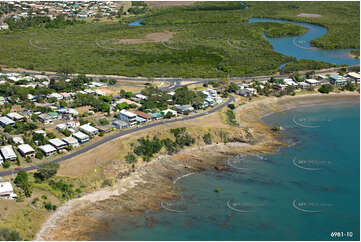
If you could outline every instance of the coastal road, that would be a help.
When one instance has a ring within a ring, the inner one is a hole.
[[[168,78],[151,78],[155,81],[168,82],[170,86],[162,88],[162,90],[167,91],[173,91],[177,88],[184,86],[200,83],[203,83],[213,81],[219,81],[221,78],[182,78],[184,77],[176,78],[170,77]],[[151,82],[150,78],[138,77],[129,77],[113,75],[105,75],[87,74],[86,76],[97,80],[102,79],[112,79],[120,82],[123,81],[147,82]],[[229,80],[234,81],[243,81],[248,82],[253,80],[260,81],[265,81],[271,78],[288,78],[290,74],[285,74],[283,75],[278,75],[256,76],[234,77],[230,77]],[[40,71],[24,70],[17,71],[12,69],[3,68],[2,72],[5,73],[19,72],[20,73],[32,75],[39,75],[43,72]],[[337,68],[332,68],[324,70],[315,71],[315,74],[322,74],[337,71],[346,67],[341,67]],[[62,74],[51,72],[44,72],[47,77],[54,78],[59,78],[63,76]],[[72,78],[78,76],[78,74],[71,74],[67,77]],[[359,66],[358,64],[354,66],[348,66],[345,68],[349,68]],[[181,82],[190,82],[186,84],[181,84]],[[135,83],[134,86],[138,86]]]
[[[182,117],[182,118],[166,120],[156,123],[152,123],[148,125],[143,126],[131,129],[118,133],[114,134],[87,146],[67,155],[58,158],[50,161],[50,162],[57,163],[70,159],[82,154],[110,141],[121,137],[130,134],[143,130],[162,125],[185,121],[194,119],[208,115],[218,111],[226,106],[235,100],[233,96],[230,96],[227,101],[216,107],[208,111],[200,113],[195,115]],[[0,172],[0,177],[7,176],[14,174],[19,172],[21,170],[9,170]],[[36,170],[38,166],[34,166],[26,167],[22,169],[27,171]]]

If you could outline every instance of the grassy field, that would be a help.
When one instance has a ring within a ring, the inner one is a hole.
[[[338,48],[359,47],[359,2],[338,2],[332,3],[316,2],[248,2],[249,9],[243,10],[244,6],[237,2],[201,2],[188,6],[172,6],[154,7],[142,26],[130,26],[116,22],[108,23],[103,22],[82,24],[53,29],[39,28],[0,34],[0,63],[9,66],[40,70],[57,71],[65,65],[71,66],[72,71],[78,73],[113,74],[129,76],[171,77],[216,77],[255,75],[272,74],[276,72],[279,65],[286,62],[294,61],[294,57],[288,57],[273,51],[271,44],[263,38],[262,33],[275,37],[305,33],[305,28],[286,23],[248,23],[248,19],[252,17],[268,17],[288,19],[319,24],[329,28],[329,33],[312,43],[317,46],[327,48]],[[312,13],[321,15],[316,18],[297,17],[301,13]],[[167,31],[173,33],[172,38],[166,41],[162,37]],[[144,42],[130,40],[145,39],[152,33],[152,41]],[[161,36],[153,36],[156,32]]]

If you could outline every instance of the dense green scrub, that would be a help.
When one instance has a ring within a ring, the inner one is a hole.
[[[320,61],[308,60],[300,60],[286,64],[281,70],[281,73],[289,73],[302,70],[316,70],[334,67],[336,67],[336,65],[329,63]]]
[[[249,9],[245,10],[243,5],[238,2],[201,2],[190,6],[165,7],[155,8],[148,14],[143,26],[130,26],[118,23],[100,23],[77,24],[54,29],[38,28],[27,28],[23,30],[0,34],[0,64],[39,70],[59,71],[64,64],[71,66],[75,73],[115,74],[131,76],[168,77],[215,77],[261,75],[272,74],[276,72],[279,65],[286,62],[295,61],[294,57],[288,57],[273,51],[272,45],[263,38],[262,32],[271,37],[276,37],[302,34],[307,30],[302,27],[287,23],[248,23],[248,19],[252,17],[264,17],[283,18],[320,24],[329,28],[330,32],[314,43],[320,46],[330,48],[359,47],[359,17],[357,8],[358,2],[327,3],[319,2],[288,2],[284,3],[274,2],[248,2]],[[146,34],[169,31],[175,33],[170,40],[162,42],[130,43],[119,43],[120,39],[139,39],[146,38]],[[301,12],[322,14],[320,18],[311,18],[295,17]],[[349,24],[342,26],[345,21]],[[328,40],[333,40],[328,45]],[[348,15],[343,14],[347,10]],[[343,38],[334,37],[339,35]]]

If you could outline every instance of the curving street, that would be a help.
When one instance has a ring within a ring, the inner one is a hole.
[[[205,116],[218,111],[226,106],[235,100],[233,96],[230,96],[227,101],[212,109],[208,111],[197,114],[196,115],[188,116],[177,119],[164,120],[160,122],[156,123],[151,123],[151,124],[135,128],[118,133],[112,135],[104,138],[94,143],[82,148],[62,157],[60,157],[50,161],[51,162],[58,163],[72,158],[84,153],[101,145],[110,141],[126,135],[134,133],[138,131],[145,130],[154,127],[162,125],[194,119]],[[9,170],[0,172],[0,177],[7,176],[18,172],[21,170]],[[38,166],[34,166],[26,167],[22,169],[27,171],[36,170]]]

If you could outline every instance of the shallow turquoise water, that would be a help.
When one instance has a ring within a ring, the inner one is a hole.
[[[182,189],[182,199],[162,204],[166,207],[180,212],[171,212],[164,209],[139,216],[120,219],[112,224],[110,231],[96,234],[93,239],[102,240],[329,240],[331,232],[353,232],[352,237],[345,236],[334,240],[359,240],[360,216],[360,192],[360,121],[359,104],[338,105],[301,108],[271,115],[264,119],[266,123],[282,126],[284,139],[288,140],[292,146],[282,148],[279,152],[268,156],[236,157],[224,162],[231,168],[228,172],[211,171],[190,175],[179,180],[176,185]],[[219,193],[214,192],[216,188],[222,189]],[[150,221],[153,226],[148,226]]]

